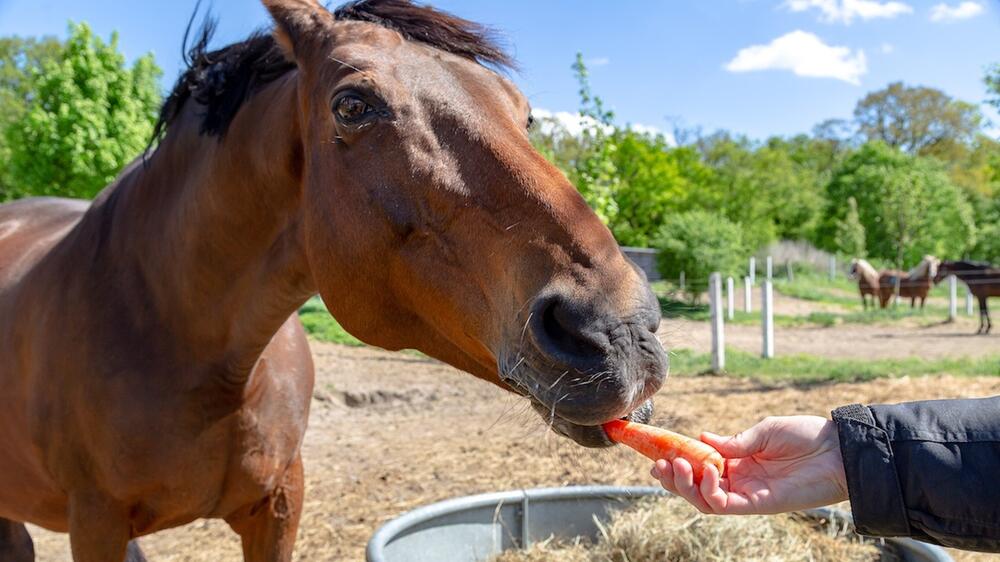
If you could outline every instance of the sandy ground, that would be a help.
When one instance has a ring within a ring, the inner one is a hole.
[[[974,336],[979,321],[960,316],[955,323],[942,322],[925,325],[926,319],[911,319],[889,323],[868,325],[856,324],[820,327],[775,328],[775,354],[807,354],[835,358],[898,358],[914,356],[929,358],[956,357],[980,357],[990,355],[1000,355],[1000,329],[987,336]],[[668,349],[688,348],[703,353],[711,351],[711,333],[707,323],[676,319],[664,321],[659,334],[660,339]],[[761,325],[741,325],[731,324],[725,326],[725,345],[752,353],[760,353],[762,344]]]
[[[584,450],[547,431],[537,416],[520,399],[439,363],[412,355],[313,343],[319,378],[304,450],[307,479],[306,503],[295,558],[302,561],[362,560],[365,543],[378,525],[406,510],[428,503],[460,495],[516,488],[578,484],[649,484],[648,463],[627,450]],[[720,377],[673,377],[658,395],[656,423],[692,434],[704,429],[734,433],[770,414],[810,413],[824,415],[834,407],[851,402],[880,402],[939,397],[1000,395],[1000,378],[937,377],[881,380],[864,383],[801,386],[760,384],[749,380]],[[140,539],[151,562],[227,562],[241,560],[238,538],[220,521],[202,521]],[[69,561],[67,536],[33,529],[40,562]],[[841,337],[839,329],[826,334]]]

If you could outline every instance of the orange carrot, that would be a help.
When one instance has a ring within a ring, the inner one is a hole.
[[[725,461],[719,452],[711,446],[698,440],[673,432],[653,426],[621,420],[614,420],[603,425],[603,429],[612,441],[624,444],[653,460],[665,459],[670,462],[677,457],[684,458],[692,465],[696,482],[700,481],[706,466],[713,465],[718,469],[720,476],[724,473]]]

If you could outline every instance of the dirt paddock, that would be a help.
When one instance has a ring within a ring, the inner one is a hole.
[[[318,380],[304,451],[307,479],[306,503],[295,559],[305,561],[362,560],[365,543],[378,525],[401,512],[426,503],[460,495],[515,488],[580,484],[650,484],[647,462],[624,450],[584,450],[546,431],[537,415],[512,395],[434,361],[415,355],[314,343]],[[880,380],[863,383],[802,386],[769,384],[723,377],[672,377],[657,396],[657,423],[693,434],[705,429],[731,433],[772,413],[824,413],[844,403],[893,401],[937,397],[982,396],[1000,394],[1000,378],[935,377]],[[187,526],[140,539],[151,562],[225,562],[241,560],[238,538],[220,521],[197,521]],[[40,562],[70,561],[67,536],[33,529]]]

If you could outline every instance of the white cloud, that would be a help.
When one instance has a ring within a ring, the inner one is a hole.
[[[895,48],[892,44],[887,42],[883,42],[880,47],[880,52],[883,54],[889,54],[893,53]]]
[[[864,20],[884,18],[888,19],[913,12],[913,8],[908,4],[897,1],[859,0],[786,0],[784,6],[793,12],[803,12],[815,8],[820,10],[822,20],[831,23],[842,23],[848,25],[856,18]]]
[[[633,131],[642,135],[656,136],[665,134],[659,128],[654,126],[641,124],[630,124],[626,127]]]
[[[812,33],[796,30],[775,39],[767,45],[755,45],[741,49],[733,59],[725,65],[725,69],[731,72],[747,72],[767,70],[790,70],[799,77],[833,78],[858,85],[861,77],[868,71],[865,53],[859,48],[855,53],[848,47],[826,45],[819,37]]]
[[[561,111],[555,112],[540,108],[532,108],[531,112],[537,126],[542,133],[548,135],[563,133],[576,137],[581,136],[584,130],[596,127],[600,128],[609,134],[614,128],[600,124],[590,117],[584,117],[577,113]]]
[[[562,111],[553,112],[542,108],[532,108],[532,112],[536,125],[543,134],[550,135],[558,135],[563,134],[575,137],[581,137],[584,130],[596,127],[602,129],[606,133],[613,133],[613,127],[599,124],[592,117],[583,117],[578,113],[574,113]],[[638,133],[652,136],[663,135],[669,146],[677,144],[671,133],[665,133],[655,126],[640,124],[630,124],[626,127]]]
[[[985,7],[981,3],[973,1],[964,1],[959,4],[952,6],[945,3],[941,3],[934,6],[931,11],[930,20],[936,22],[950,22],[972,18],[981,14],[985,11]]]
[[[596,57],[586,60],[585,63],[588,67],[596,67],[605,66],[610,63],[610,57]]]

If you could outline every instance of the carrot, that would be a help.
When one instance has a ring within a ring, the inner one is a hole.
[[[653,426],[621,420],[614,420],[603,425],[603,429],[612,441],[624,444],[653,460],[665,459],[670,462],[677,457],[684,458],[692,465],[696,482],[700,481],[706,465],[714,465],[718,470],[720,476],[724,473],[725,461],[719,452],[711,446],[698,440],[673,432]]]

